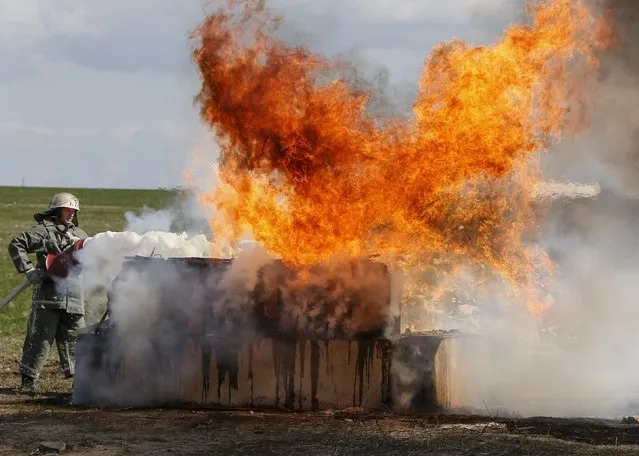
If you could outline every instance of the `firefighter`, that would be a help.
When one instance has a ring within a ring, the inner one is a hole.
[[[20,366],[21,380],[20,388],[24,391],[35,391],[36,383],[47,357],[50,346],[55,339],[62,369],[66,378],[74,377],[75,349],[75,339],[68,331],[84,328],[84,302],[80,275],[76,271],[63,279],[47,276],[46,271],[46,254],[56,254],[71,246],[80,239],[87,239],[87,234],[78,227],[79,199],[69,193],[59,193],[54,195],[47,210],[43,212],[34,214],[36,225],[11,240],[9,244],[9,253],[17,271],[25,274],[28,281],[33,285],[32,306],[28,322]],[[27,254],[35,254],[36,261],[35,266]]]

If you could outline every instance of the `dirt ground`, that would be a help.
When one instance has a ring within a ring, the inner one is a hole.
[[[244,410],[229,411],[197,409],[115,409],[79,408],[70,404],[71,381],[63,380],[52,356],[42,377],[39,392],[33,395],[24,395],[14,391],[18,381],[17,360],[14,356],[0,356],[0,454],[41,454],[53,450],[40,445],[45,442],[65,443],[64,455],[159,455],[166,454],[189,455],[323,455],[330,456],[363,455],[405,456],[429,454],[446,455],[639,455],[639,424],[623,424],[604,420],[580,419],[489,417],[451,415],[396,416],[389,413],[362,413],[356,410],[340,410],[317,413],[289,413],[272,411]]]

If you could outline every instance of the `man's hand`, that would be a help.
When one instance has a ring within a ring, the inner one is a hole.
[[[30,269],[25,272],[26,277],[30,284],[37,284],[41,282],[44,277],[44,271],[40,269],[34,268]]]

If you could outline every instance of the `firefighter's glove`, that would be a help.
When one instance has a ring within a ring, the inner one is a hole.
[[[26,277],[30,284],[37,284],[41,282],[43,280],[44,276],[44,271],[40,269],[34,268],[30,269],[25,272]]]

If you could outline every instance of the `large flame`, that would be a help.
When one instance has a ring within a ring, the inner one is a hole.
[[[436,266],[442,272],[463,265],[486,267],[517,284],[530,288],[548,265],[546,255],[525,239],[537,225],[532,190],[540,178],[536,165],[537,152],[546,150],[564,131],[582,126],[585,122],[583,96],[590,69],[596,64],[594,50],[602,45],[603,21],[578,0],[550,0],[529,8],[530,24],[511,26],[494,46],[477,48],[456,40],[438,45],[426,61],[411,119],[379,120],[367,114],[366,106],[372,96],[335,77],[341,64],[299,47],[290,47],[273,37],[277,22],[260,1],[229,1],[201,24],[195,36],[199,40],[193,55],[203,80],[198,100],[203,121],[215,130],[220,146],[219,185],[200,199],[218,208],[213,231],[235,238],[249,231],[259,243],[291,263],[312,264],[342,253],[354,257],[374,255],[410,266]]]

